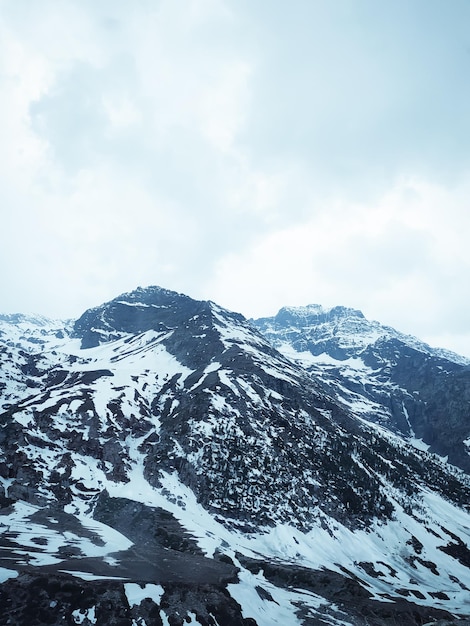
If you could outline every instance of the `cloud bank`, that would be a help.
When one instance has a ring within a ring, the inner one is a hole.
[[[470,39],[466,32],[470,11],[467,1],[418,0],[385,4],[366,0],[298,0],[288,7],[280,2],[237,0],[125,1],[51,0],[0,2],[0,190],[3,209],[0,283],[2,311],[37,311],[56,317],[76,317],[86,308],[139,285],[158,284],[200,298],[211,299],[250,316],[274,314],[280,306],[312,303],[343,304],[362,309],[365,314],[425,340],[470,355],[470,334],[465,317],[470,298],[466,285],[470,269],[468,200],[470,119],[466,111],[469,98]]]

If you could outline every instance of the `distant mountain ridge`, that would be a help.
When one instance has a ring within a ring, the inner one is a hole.
[[[365,348],[379,339],[385,340],[394,338],[411,347],[433,356],[446,359],[462,365],[470,365],[470,358],[442,348],[434,348],[411,335],[402,333],[389,326],[385,326],[377,322],[366,319],[362,311],[344,306],[338,306],[327,308],[317,304],[312,304],[307,306],[295,307],[290,306],[282,307],[275,316],[259,318],[253,321],[258,328],[274,337],[273,331],[279,330],[296,329],[301,330],[304,338],[308,332],[309,352],[322,354],[322,341],[328,339],[332,343],[336,343],[336,347],[345,350],[341,355],[344,359],[354,355],[360,346]],[[331,341],[333,335],[336,341]],[[348,354],[348,348],[353,351]]]
[[[322,380],[326,389],[355,412],[373,422],[380,424],[430,450],[448,458],[450,462],[470,472],[470,360],[451,352],[433,348],[413,337],[366,319],[360,311],[343,307],[324,309],[318,305],[297,308],[285,307],[275,317],[253,320],[254,325],[265,335],[278,350],[304,367],[317,382]]]
[[[23,625],[71,623],[129,626],[154,624],[224,626],[415,624],[470,617],[470,478],[464,471],[416,446],[434,436],[430,449],[441,453],[451,435],[456,437],[451,461],[465,470],[465,398],[468,367],[429,353],[370,322],[359,312],[339,306],[326,312],[321,307],[285,308],[279,318],[250,321],[215,304],[154,286],[129,292],[89,310],[71,325],[10,316],[0,317],[0,606],[4,607],[0,623]],[[442,423],[453,419],[459,422],[441,443]],[[450,397],[459,384],[462,388],[456,405]],[[439,409],[430,411],[432,397]]]

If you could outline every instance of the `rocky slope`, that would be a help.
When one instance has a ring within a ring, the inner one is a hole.
[[[135,291],[88,311],[71,326],[26,317],[0,317],[1,346],[0,533],[2,560],[0,571],[0,624],[172,624],[259,624],[416,624],[470,616],[469,478],[438,457],[410,444],[384,412],[374,424],[337,394],[339,387],[327,369],[318,376],[276,348],[245,319],[210,302],[199,302],[180,294],[154,287]]]

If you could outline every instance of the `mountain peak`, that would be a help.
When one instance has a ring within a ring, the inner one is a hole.
[[[57,322],[57,320],[53,320],[45,316],[36,314],[10,313],[12,314],[0,314],[0,322],[5,322],[12,325],[18,325],[25,324],[34,326],[43,327],[49,326]]]
[[[144,288],[140,287],[130,292],[126,292],[99,306],[87,310],[74,324],[73,336],[82,338],[82,347],[93,347],[101,343],[118,338],[123,333],[141,333],[150,330],[167,330],[178,324],[190,314],[207,307],[207,303],[194,300],[188,296],[157,286],[149,286]]]
[[[176,298],[189,299],[189,296],[155,285],[150,285],[145,287],[139,286],[135,289],[129,292],[125,292],[114,298],[111,302],[121,301],[146,304],[159,304],[163,301]]]
[[[308,304],[310,305],[296,307],[288,306],[281,308],[275,317],[275,319],[284,323],[289,321],[295,325],[299,323],[303,325],[311,321],[316,323],[331,322],[337,319],[353,318],[364,319],[363,313],[359,310],[342,306],[336,306],[328,308],[318,304]]]

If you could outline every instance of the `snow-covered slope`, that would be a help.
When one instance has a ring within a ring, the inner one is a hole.
[[[71,326],[70,322],[51,320],[41,316],[18,315],[0,315],[0,399],[5,406],[25,397],[39,392],[38,374],[58,363],[57,355],[54,351],[54,347],[60,339],[67,337]]]
[[[317,304],[305,307],[289,307],[281,309],[275,317],[258,319],[253,322],[279,351],[308,370],[316,381],[322,381],[325,389],[357,414],[368,420],[382,425],[403,436],[415,445],[439,454],[470,473],[470,360],[445,350],[433,348],[415,338],[365,318],[360,311],[343,307],[324,309]]]
[[[470,615],[470,526],[468,477],[436,457],[411,445],[395,432],[370,423],[325,391],[325,383],[277,350],[242,317],[209,302],[201,302],[155,287],[133,291],[87,312],[73,325],[3,319],[0,460],[0,533],[1,549],[0,624],[68,623],[137,625],[194,623],[203,625],[420,624],[442,617]]]

